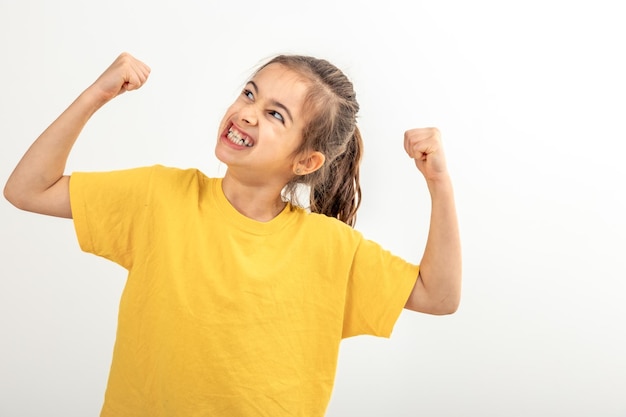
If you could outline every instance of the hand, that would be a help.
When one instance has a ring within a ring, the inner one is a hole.
[[[147,80],[151,70],[147,65],[127,53],[122,53],[105,71],[94,83],[91,88],[97,92],[105,102],[110,100],[127,91],[135,90],[141,87]]]
[[[441,141],[441,134],[437,128],[417,128],[406,131],[404,135],[404,147],[409,156],[414,159],[416,165],[427,181],[436,180],[447,175],[447,170],[445,158]]]

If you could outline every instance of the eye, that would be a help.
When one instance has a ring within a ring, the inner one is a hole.
[[[282,115],[279,112],[275,111],[270,111],[269,114],[273,117],[274,117],[282,123],[284,123],[284,119]]]
[[[251,90],[245,89],[242,91],[242,95],[243,95],[247,98],[251,100],[255,99],[254,98],[254,94],[250,91]]]

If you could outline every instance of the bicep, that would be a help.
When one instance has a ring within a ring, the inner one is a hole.
[[[445,315],[455,313],[459,301],[449,294],[433,291],[432,285],[427,286],[422,277],[421,269],[414,286],[405,305],[405,308],[413,311],[435,315]]]
[[[405,305],[405,309],[428,314],[437,314],[436,309],[436,304],[432,302],[429,294],[427,291],[421,276],[421,272],[417,275],[417,279],[413,288]]]
[[[67,218],[72,218],[70,202],[69,187],[70,176],[63,176],[51,186],[45,190],[31,197],[26,203],[18,207],[24,210],[36,213],[58,217]]]

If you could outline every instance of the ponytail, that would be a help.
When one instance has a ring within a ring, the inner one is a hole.
[[[309,81],[308,90],[304,99],[303,114],[310,115],[302,132],[302,142],[299,148],[294,152],[294,156],[310,151],[319,151],[325,156],[325,163],[317,170],[302,176],[296,174],[288,182],[283,190],[283,197],[297,206],[300,185],[309,187],[309,211],[336,218],[354,228],[356,220],[356,213],[361,203],[361,192],[359,170],[363,148],[362,138],[356,124],[359,107],[352,83],[342,71],[328,61],[308,56],[294,55],[278,55],[260,68],[274,63],[282,65],[297,72]]]
[[[310,195],[310,210],[314,212],[337,218],[354,228],[356,220],[356,214],[361,202],[361,192],[359,170],[362,157],[363,145],[360,132],[356,126],[354,132],[346,145],[346,150],[332,161],[327,168],[327,174],[322,182],[312,185]]]

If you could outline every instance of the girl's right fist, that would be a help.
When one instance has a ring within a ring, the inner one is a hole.
[[[115,61],[106,69],[94,83],[92,87],[96,89],[106,102],[127,91],[135,90],[141,87],[147,80],[151,70],[147,65],[125,52],[119,55]]]

